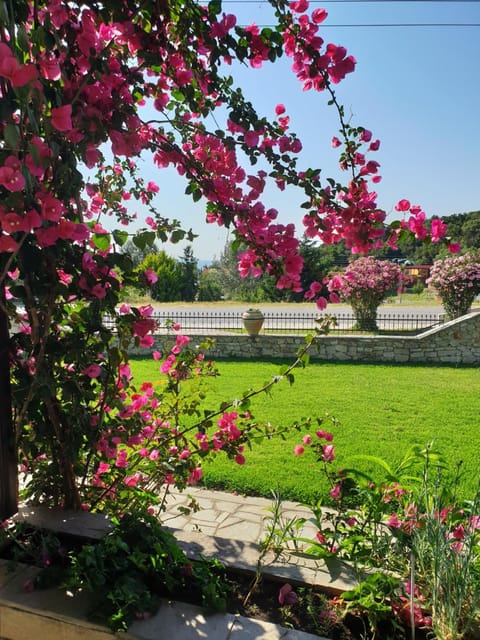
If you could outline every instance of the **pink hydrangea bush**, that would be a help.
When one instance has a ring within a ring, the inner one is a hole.
[[[475,298],[480,292],[480,252],[472,252],[459,256],[453,256],[434,262],[426,285],[436,290],[442,301],[447,316],[451,319],[467,314]]]
[[[370,331],[377,329],[376,319],[378,306],[396,289],[401,281],[402,274],[398,265],[386,260],[379,260],[370,256],[360,258],[352,262],[343,273],[332,276],[328,282],[328,287],[332,301],[342,300],[348,302],[351,306],[356,319],[358,329]]]

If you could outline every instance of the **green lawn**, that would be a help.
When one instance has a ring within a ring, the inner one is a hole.
[[[441,451],[452,467],[459,461],[463,461],[462,495],[469,497],[476,490],[480,457],[479,421],[480,411],[480,371],[476,368],[432,367],[317,363],[295,371],[295,382],[291,387],[285,382],[276,385],[270,395],[263,394],[254,399],[252,409],[257,419],[269,420],[273,423],[289,424],[304,416],[323,416],[327,411],[341,423],[334,431],[338,468],[349,466],[349,457],[354,454],[375,454],[392,463],[398,462],[409,447],[415,444],[425,445],[433,441],[436,449]],[[279,489],[282,497],[297,500],[311,500],[325,492],[326,486],[319,466],[310,453],[298,457],[293,455],[293,446],[301,442],[301,434],[294,432],[284,441],[275,439],[262,443],[247,453],[247,463],[243,466],[236,465],[222,456],[205,466],[205,483],[207,487],[220,487],[241,492],[269,496],[271,489]],[[259,386],[278,373],[280,362],[225,361],[217,363],[221,375],[212,380],[212,387],[206,405],[211,408],[222,400],[240,397],[246,390]],[[158,378],[158,364],[150,360],[135,360],[131,367],[139,379]]]

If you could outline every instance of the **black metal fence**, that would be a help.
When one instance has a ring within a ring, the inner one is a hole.
[[[196,333],[243,332],[242,312],[215,312],[177,311],[173,310],[169,312],[156,312],[153,316],[158,324],[157,333],[165,333],[169,324],[178,323],[182,331]],[[377,319],[377,325],[380,332],[384,334],[392,333],[393,335],[403,333],[414,335],[443,323],[443,314],[401,314],[378,314]],[[312,312],[306,312],[270,313],[266,312],[262,332],[267,334],[308,332],[318,326],[316,320],[323,319],[325,315]],[[368,333],[357,330],[354,316],[350,313],[330,314],[333,319],[330,329],[330,333],[337,334],[357,334]],[[114,321],[111,317],[106,319],[106,324],[114,329]]]

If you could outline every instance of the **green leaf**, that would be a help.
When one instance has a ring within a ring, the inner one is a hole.
[[[176,243],[184,239],[185,235],[185,231],[181,230],[182,229],[178,229],[174,231],[173,231],[171,235],[170,239],[172,243]]]
[[[276,51],[274,49],[270,49],[268,53],[268,57],[271,63],[275,62],[275,61],[277,57]]]
[[[153,246],[155,239],[155,232],[144,231],[135,235],[132,240],[136,247],[143,250],[148,246]]]
[[[7,124],[4,128],[4,138],[6,142],[8,147],[13,150],[17,148],[19,144],[20,138],[19,130],[17,126],[13,124]]]
[[[184,102],[185,100],[185,94],[181,91],[178,89],[173,89],[171,92],[172,97],[177,101],[180,102]]]
[[[5,1],[1,1],[0,4],[0,19],[4,24],[8,24],[9,22],[9,18],[7,6]]]
[[[128,238],[128,232],[117,229],[116,228],[113,232],[113,237],[116,243],[120,246],[122,246],[127,242]]]
[[[306,353],[302,355],[301,359],[300,359],[303,366],[307,366],[309,364],[310,360],[310,356]]]
[[[17,42],[21,50],[25,52],[30,52],[30,40],[23,25],[17,25]]]
[[[380,466],[386,470],[389,475],[393,477],[394,473],[392,469],[385,460],[377,456],[365,454],[356,454],[349,457],[348,461],[353,460],[359,460],[371,462]]]
[[[96,248],[100,250],[101,251],[105,251],[109,248],[110,244],[110,235],[108,234],[94,234],[93,237],[93,242]]]
[[[197,189],[197,190],[193,192],[192,197],[194,202],[198,202],[202,197],[202,193],[201,190]]]
[[[213,16],[220,14],[222,9],[222,4],[220,0],[211,0],[208,5],[208,10],[210,15]]]

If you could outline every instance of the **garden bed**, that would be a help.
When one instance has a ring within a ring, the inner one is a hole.
[[[207,615],[216,612],[249,618],[335,640],[368,640],[375,637],[412,638],[407,629],[403,628],[392,618],[385,616],[385,620],[377,625],[377,636],[371,631],[368,616],[345,611],[345,604],[332,589],[323,589],[294,580],[287,582],[284,576],[276,576],[272,570],[266,575],[254,571],[230,567],[223,568],[219,562],[213,566],[211,575],[195,571],[196,560],[182,566],[182,577],[175,589],[167,589],[164,580],[152,581],[150,574],[148,587],[153,596],[151,601],[142,596],[138,599],[146,608],[137,607],[130,621],[128,612],[124,611],[125,630],[135,620],[148,619],[155,615],[161,600],[182,602],[202,607]],[[34,591],[42,599],[47,589],[56,591],[56,597],[70,591],[63,586],[71,556],[77,557],[84,547],[96,548],[102,544],[98,539],[98,529],[94,526],[92,535],[80,536],[64,530],[59,532],[36,528],[24,522],[17,538],[3,545],[0,551],[0,558],[7,562],[10,570],[20,570],[21,577],[17,581],[25,602]],[[79,611],[83,610],[90,622],[101,627],[106,624],[106,600],[98,591],[86,599],[80,590],[66,599],[71,610],[76,610],[75,599],[79,596]],[[134,574],[125,577],[132,580],[127,586],[135,598],[137,585],[133,580]],[[111,614],[108,622],[112,630],[122,629]],[[119,558],[100,556],[110,566],[114,566]],[[207,587],[207,599],[200,583],[203,580],[209,580]],[[414,637],[418,640],[422,640],[427,636],[420,630]],[[122,582],[125,576],[120,572],[111,577]],[[98,558],[90,552],[89,561],[98,562]],[[119,566],[125,568],[120,557]],[[162,618],[162,607],[158,616]]]

